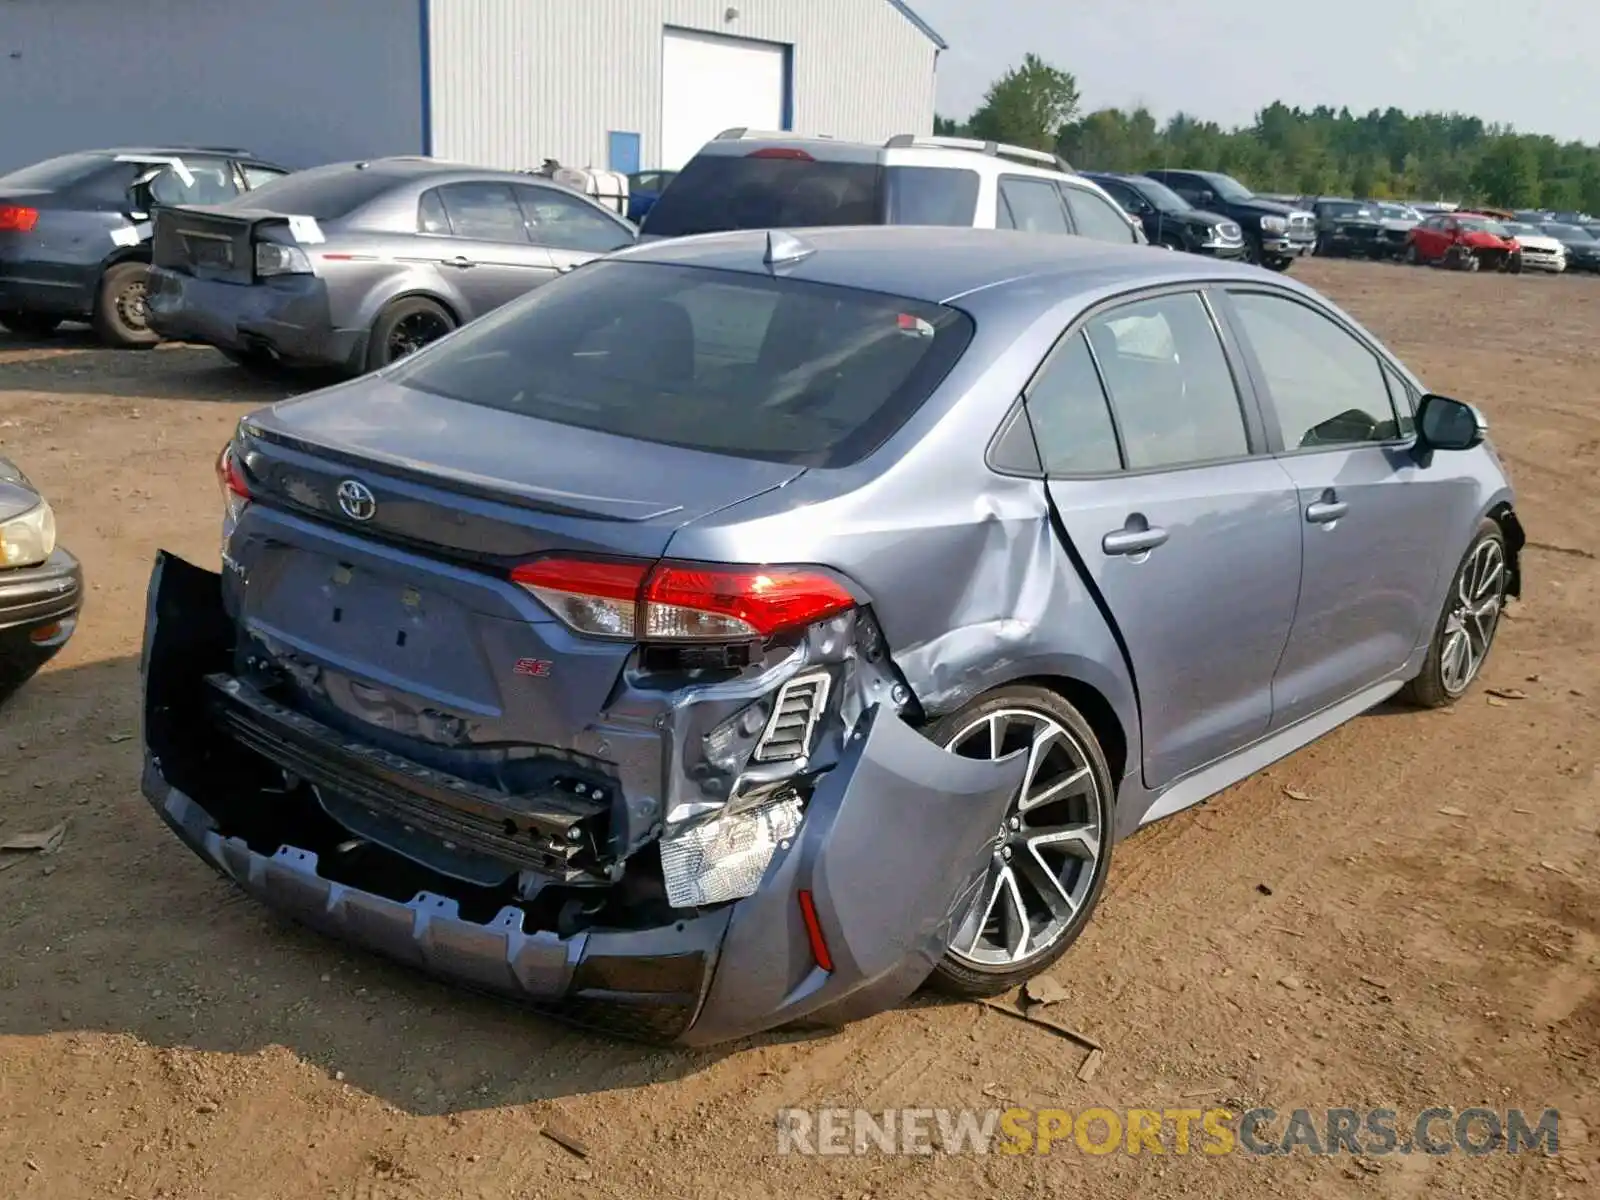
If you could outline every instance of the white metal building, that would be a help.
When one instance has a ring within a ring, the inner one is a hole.
[[[296,167],[343,159],[422,153],[494,167],[531,168],[546,160],[624,170],[679,167],[707,138],[732,125],[866,140],[932,132],[936,61],[944,42],[901,0],[249,0],[0,0],[0,171],[70,150],[126,144],[237,146]]]

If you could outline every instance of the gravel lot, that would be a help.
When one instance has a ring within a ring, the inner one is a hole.
[[[0,872],[0,1196],[523,1200],[540,1196],[894,1197],[1057,1196],[1079,1189],[1100,1197],[1600,1196],[1600,563],[1600,279],[1483,276],[1318,260],[1295,269],[1366,321],[1437,389],[1482,405],[1517,485],[1529,539],[1524,600],[1510,610],[1484,684],[1451,713],[1380,711],[1122,847],[1097,922],[1053,974],[1067,994],[1055,1011],[1105,1046],[1104,1065],[1089,1083],[1076,1079],[1082,1052],[1068,1040],[979,1006],[925,1001],[824,1038],[774,1037],[715,1053],[669,1053],[599,1040],[440,986],[285,925],[232,892],[166,833],[138,793],[137,663],[147,571],[157,546],[214,565],[219,506],[211,463],[240,413],[280,395],[198,348],[115,354],[72,332],[39,344],[0,339],[0,442],[56,504],[63,541],[83,558],[91,589],[78,638],[0,717],[0,837],[72,821],[62,851]],[[1013,1103],[1060,1107],[1392,1106],[1406,1118],[1430,1106],[1562,1109],[1560,1156],[1218,1157],[1151,1154],[800,1158],[777,1155],[773,1113],[785,1106],[988,1108]],[[554,1121],[583,1140],[585,1158],[540,1135]]]

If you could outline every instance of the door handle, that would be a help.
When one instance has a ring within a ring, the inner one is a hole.
[[[1310,524],[1329,524],[1338,520],[1348,512],[1348,503],[1338,499],[1336,494],[1330,489],[1323,493],[1321,499],[1308,505],[1305,511],[1305,518]]]
[[[1106,534],[1102,540],[1102,547],[1105,554],[1115,556],[1128,556],[1143,553],[1160,546],[1168,540],[1168,534],[1165,529],[1157,527],[1147,527],[1140,529],[1127,528]]]
[[[476,265],[474,261],[469,259],[463,255],[458,255],[453,258],[441,260],[442,265],[463,269],[470,268]]]

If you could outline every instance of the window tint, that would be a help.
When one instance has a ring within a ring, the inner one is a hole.
[[[829,467],[850,463],[877,447],[925,401],[964,351],[974,331],[970,317],[938,304],[772,276],[737,274],[696,267],[603,259],[466,326],[456,335],[405,359],[393,378],[402,385],[535,418],[644,440],[790,464]]]
[[[962,169],[919,167],[892,167],[886,170],[887,223],[900,225],[972,227],[975,219],[981,177],[976,172]]]
[[[520,184],[515,190],[523,208],[531,235],[536,243],[550,248],[604,254],[635,241],[631,230],[596,210],[594,206],[574,196],[566,195],[554,188]]]
[[[1188,293],[1149,300],[1119,308],[1091,321],[1085,329],[1115,411],[1130,470],[1196,463],[1241,457],[1250,451],[1235,384],[1214,325],[1198,294]]]
[[[1096,368],[1083,333],[1078,333],[1058,347],[1028,392],[1026,406],[1045,471],[1052,474],[1090,474],[1117,471],[1121,465],[1114,427]]]
[[[288,174],[254,189],[239,203],[242,207],[265,208],[279,213],[310,216],[320,221],[331,221],[344,218],[390,189],[398,182],[394,176],[369,169],[359,169],[346,165],[336,165]]]
[[[430,189],[419,197],[418,232],[434,235],[449,235],[451,231],[449,219],[440,196],[438,189]]]
[[[496,182],[471,182],[446,185],[438,189],[454,236],[471,239],[506,242],[527,242],[528,236],[523,215],[509,184]]]
[[[1040,233],[1066,234],[1071,232],[1064,207],[1054,184],[1050,180],[1004,177],[999,182],[999,209],[997,217],[997,227]]]
[[[148,187],[152,200],[163,205],[200,205],[225,203],[240,194],[230,161],[193,157],[185,154],[181,160],[184,166],[184,173],[171,166],[152,164],[150,169],[157,172],[149,181]]]
[[[239,164],[245,179],[247,187],[253,190],[273,181],[283,178],[287,172],[272,168],[250,164]]]
[[[1133,188],[1119,181],[1111,180],[1100,180],[1101,187],[1119,204],[1127,211],[1131,213],[1136,213],[1148,206]]]
[[[882,168],[871,162],[825,162],[806,157],[772,157],[782,149],[771,148],[746,155],[701,154],[692,159],[668,186],[646,216],[642,228],[650,234],[673,237],[719,231],[781,227],[868,225],[881,224]]]
[[[1399,437],[1412,437],[1415,432],[1414,417],[1419,398],[1415,390],[1388,366],[1384,364],[1383,372],[1395,410],[1398,414],[1397,431]]]
[[[1132,227],[1124,214],[1104,199],[1083,189],[1062,184],[1061,191],[1072,213],[1077,233],[1086,237],[1112,243],[1133,244],[1136,240]]]
[[[1245,333],[1261,367],[1287,450],[1392,440],[1400,435],[1378,358],[1334,321],[1301,303],[1269,294],[1242,292],[1232,297]]]

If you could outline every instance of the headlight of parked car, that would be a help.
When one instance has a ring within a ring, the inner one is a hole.
[[[258,242],[255,246],[255,269],[258,276],[265,277],[292,274],[310,274],[312,269],[308,256],[298,247],[269,242]]]
[[[46,561],[54,551],[56,543],[56,524],[53,511],[48,503],[41,501],[38,505],[19,516],[0,525],[0,559],[4,567],[24,567],[37,565]]]
[[[1275,216],[1263,216],[1260,221],[1261,228],[1264,232],[1275,233],[1287,233],[1288,223],[1286,218]]]

